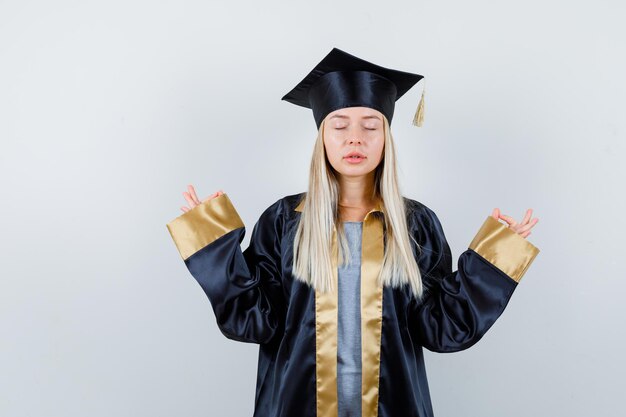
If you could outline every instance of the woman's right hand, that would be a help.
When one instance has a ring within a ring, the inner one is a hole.
[[[223,190],[218,191],[206,198],[201,201],[198,198],[193,185],[189,184],[188,187],[188,191],[183,192],[183,195],[189,204],[189,207],[185,206],[182,206],[181,209],[184,213],[189,211],[198,205],[218,196],[224,194]]]

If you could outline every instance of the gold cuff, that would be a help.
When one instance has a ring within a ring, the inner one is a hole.
[[[540,250],[522,236],[491,216],[488,216],[470,244],[469,247],[518,283]]]
[[[222,194],[198,205],[179,216],[166,225],[181,256],[185,260],[197,252],[222,236],[238,228],[245,227],[242,220],[226,194]]]

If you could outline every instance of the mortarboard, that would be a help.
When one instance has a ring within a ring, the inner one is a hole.
[[[390,125],[394,112],[395,102],[401,97],[415,84],[422,79],[422,75],[386,68],[372,63],[345,52],[337,48],[333,48],[315,67],[312,71],[289,92],[281,99],[297,105],[312,109],[318,129],[326,115],[340,108],[360,106],[368,107],[378,110],[386,116]],[[422,126],[424,113],[424,89],[412,123],[417,126]]]

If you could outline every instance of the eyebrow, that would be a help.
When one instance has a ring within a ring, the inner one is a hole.
[[[349,119],[349,117],[345,115],[341,114],[332,115],[330,119],[336,118]],[[367,116],[363,116],[362,119],[374,119],[381,120],[381,118],[375,115],[365,115]]]

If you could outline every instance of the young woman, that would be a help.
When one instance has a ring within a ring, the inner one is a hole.
[[[520,223],[496,209],[484,221],[453,272],[451,252],[437,215],[423,203],[402,196],[397,178],[395,149],[390,127],[395,101],[423,76],[380,67],[335,48],[283,99],[312,109],[318,129],[310,170],[308,191],[280,198],[263,212],[253,229],[248,249],[240,250],[246,228],[227,194],[221,190],[201,201],[192,185],[183,194],[189,205],[181,208],[184,213],[166,225],[188,269],[208,296],[221,332],[232,340],[259,344],[254,417],[378,417],[433,416],[422,348],[437,352],[457,352],[477,343],[502,313],[518,283],[540,250],[526,240],[537,220],[529,209]]]

